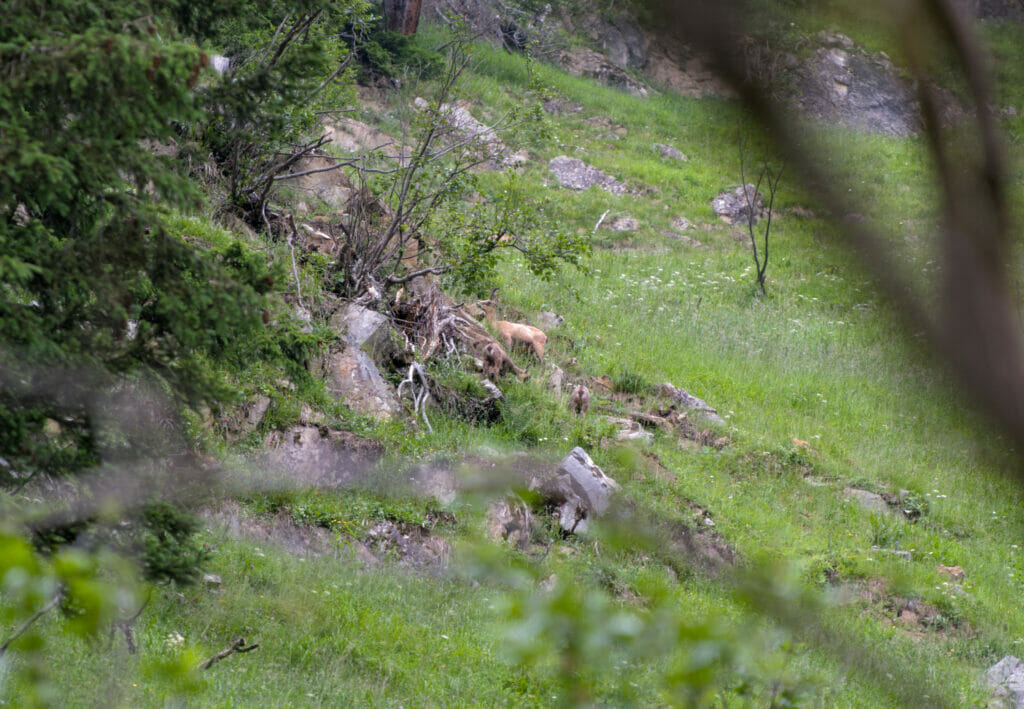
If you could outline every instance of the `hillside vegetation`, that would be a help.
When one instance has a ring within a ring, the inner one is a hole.
[[[384,33],[361,2],[239,6],[221,17],[181,4],[137,3],[97,20],[62,9],[71,48],[31,74],[24,47],[62,42],[35,28],[26,2],[0,41],[2,66],[25,82],[0,91],[0,319],[0,464],[6,492],[0,506],[0,643],[0,706],[998,706],[983,673],[1001,658],[1024,653],[1024,517],[1018,451],[960,390],[922,334],[912,330],[795,175],[784,171],[773,198],[765,288],[759,288],[746,223],[726,223],[711,208],[714,197],[782,163],[751,114],[729,95],[687,97],[649,82],[647,97],[619,91],[484,40],[458,39],[451,24],[426,14],[413,39]],[[849,190],[848,218],[886,225],[892,258],[930,294],[945,264],[936,237],[940,206],[926,138],[885,136],[829,125],[814,135]],[[490,294],[504,320],[535,323],[548,310],[565,320],[548,330],[543,364],[519,347],[508,353],[531,377],[498,376],[501,399],[489,398],[471,347],[439,338],[431,358],[402,314],[417,292],[410,271],[434,267],[431,281],[467,310]],[[362,411],[322,372],[346,335],[332,316],[350,300],[391,316],[408,346],[381,373],[388,388],[417,392],[416,363],[434,387],[423,416],[408,396],[390,419]],[[1024,25],[986,20],[977,24],[991,51],[1006,142],[1014,216],[1021,217]],[[560,528],[554,501],[528,484],[551,474],[576,445],[621,486],[610,509],[575,535]],[[842,4],[763,3],[764,25],[795,52],[821,30],[843,31],[867,51],[892,51],[891,38]],[[350,202],[332,204],[289,178],[282,159],[345,118],[390,142],[375,152],[325,142],[314,146]],[[452,148],[443,160],[417,162],[416,148],[454,104],[498,130],[513,166]],[[426,251],[412,266],[402,248],[355,280],[360,253],[319,250],[307,235],[355,217],[367,234],[388,227]],[[281,42],[289,11],[319,13],[300,49],[276,65],[261,54],[228,82],[208,68],[212,57]],[[304,435],[343,441],[353,455],[337,478],[330,459],[299,476],[281,451]],[[548,163],[557,156],[578,158],[624,184],[621,192],[561,188]],[[74,57],[101,50],[127,69],[102,84],[95,67]],[[665,382],[702,398],[721,418],[677,407]],[[568,409],[573,385],[590,387],[590,408],[582,417]],[[494,534],[501,504],[526,532]],[[48,96],[59,96],[50,128],[32,125]],[[80,66],[88,90],[47,71]],[[34,89],[40,105],[24,108],[16,87]],[[411,201],[395,203],[405,174]],[[775,26],[777,4],[793,24]]]

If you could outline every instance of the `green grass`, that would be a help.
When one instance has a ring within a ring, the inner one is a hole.
[[[535,70],[558,96],[583,104],[583,113],[547,119],[553,140],[508,135],[506,142],[535,156],[523,171],[532,196],[551,200],[551,217],[567,228],[589,231],[604,212],[638,218],[641,230],[627,235],[600,230],[586,271],[567,271],[549,283],[532,279],[524,264],[509,258],[500,269],[500,299],[526,315],[555,309],[566,321],[550,338],[546,357],[578,376],[610,375],[619,393],[640,394],[667,380],[703,398],[722,414],[731,444],[723,449],[685,447],[659,431],[650,450],[665,468],[656,475],[639,449],[600,445],[613,434],[597,409],[620,404],[596,392],[589,417],[578,422],[536,376],[528,383],[503,380],[505,418],[490,429],[432,413],[433,437],[413,422],[376,427],[332,408],[332,421],[375,435],[387,448],[383,479],[400,463],[527,452],[553,461],[582,444],[640,508],[667,520],[690,523],[689,501],[711,512],[717,532],[736,549],[746,569],[763,559],[787,563],[796,589],[813,592],[831,581],[853,586],[884,578],[893,597],[917,598],[940,610],[942,627],[903,629],[883,603],[861,599],[825,610],[825,625],[891,660],[899,675],[929,683],[963,706],[987,700],[977,681],[986,667],[1024,642],[1021,492],[1010,447],[964,400],[920,341],[904,332],[899,319],[825,220],[795,216],[793,207],[815,207],[792,178],[782,181],[772,233],[767,296],[758,295],[746,236],[714,218],[709,202],[719,191],[739,184],[739,140],[748,142],[751,159],[770,154],[733,104],[661,94],[643,101],[539,65]],[[710,663],[711,692],[702,698],[765,706],[775,684],[807,706],[899,706],[901,702],[833,657],[738,602],[728,582],[676,571],[635,540],[620,545],[543,533],[547,552],[529,555],[479,544],[484,510],[470,501],[455,506],[456,521],[434,528],[457,543],[455,570],[441,577],[361,569],[347,559],[300,557],[242,542],[222,542],[209,565],[225,581],[220,588],[158,589],[138,624],[139,654],[62,636],[56,619],[46,619],[54,688],[65,706],[156,706],[180,701],[189,706],[552,706],[580,691],[596,703],[644,706],[694,701],[670,691],[695,676],[694,647],[738,652],[750,671],[751,693],[745,696],[734,664]],[[825,132],[826,165],[851,187],[849,209],[889,226],[894,257],[927,300],[936,271],[934,191],[921,141]],[[427,525],[435,504],[375,491],[253,496],[247,507],[253,514],[287,513],[296,523],[327,528],[342,541],[380,519]],[[531,79],[522,58],[481,47],[465,86],[477,116],[498,115],[514,104]],[[577,193],[558,188],[545,165],[560,153],[577,156],[622,180],[640,193],[616,197],[595,189]],[[261,644],[255,653],[230,657],[199,677],[193,693],[180,696],[187,674],[166,669],[190,646],[195,660],[223,648],[239,635]],[[1020,104],[1019,28],[986,26],[1002,62],[998,75],[1005,100]],[[604,619],[617,613],[649,630],[676,628],[680,634],[657,655],[607,636]],[[909,494],[919,519],[871,514],[846,497],[845,486]],[[225,231],[176,216],[175,229],[218,247],[231,238]],[[701,247],[687,246],[662,234],[678,215],[692,220]],[[298,400],[316,397],[302,390],[284,397],[277,426],[291,422]],[[256,391],[280,374],[273,367],[255,367],[246,383]],[[938,563],[964,567],[962,593],[935,570]],[[671,143],[688,155],[688,162],[664,161],[650,145]],[[563,670],[574,637],[585,662],[574,675]],[[620,137],[585,121],[597,115],[626,128]],[[316,263],[304,268],[303,293],[316,293]],[[828,26],[838,16],[822,10],[807,26]],[[552,574],[560,584],[552,595],[535,592]],[[882,43],[856,25],[848,32],[860,41]],[[910,562],[884,551],[899,544]],[[480,182],[495,185],[502,176],[482,173]]]

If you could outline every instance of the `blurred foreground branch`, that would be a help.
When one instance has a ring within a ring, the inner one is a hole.
[[[931,347],[947,364],[981,409],[991,415],[1017,446],[1024,451],[1024,343],[1017,320],[1010,275],[1010,223],[1007,206],[1003,140],[991,108],[992,88],[981,43],[965,11],[950,0],[925,0],[877,7],[879,19],[893,26],[909,72],[918,89],[924,135],[932,153],[941,202],[940,236],[945,269],[938,299],[920,292],[897,264],[882,232],[866,223],[838,219],[849,211],[849,184],[824,166],[829,163],[822,151],[809,147],[815,144],[807,124],[795,119],[793,107],[771,95],[770,87],[751,81],[745,58],[736,48],[741,38],[754,30],[741,24],[748,15],[742,2],[711,3],[654,1],[651,5],[655,28],[704,52],[712,61],[721,78],[729,83],[803,182],[833,218],[837,230],[863,262],[883,294],[899,311],[909,334],[923,333]],[[969,97],[970,124],[951,128],[940,120],[934,79],[927,68],[937,56],[951,56]],[[921,37],[937,37],[939,42],[927,42]]]

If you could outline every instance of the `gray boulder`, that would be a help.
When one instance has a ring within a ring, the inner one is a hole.
[[[650,40],[635,18],[628,14],[620,14],[610,18],[596,12],[584,20],[585,31],[594,42],[598,43],[610,61],[619,67],[632,70],[642,70],[647,66]]]
[[[473,141],[479,145],[488,158],[499,163],[508,155],[508,149],[494,129],[478,121],[470,112],[467,104],[462,102],[455,104],[442,104],[438,109],[438,114],[444,122],[444,126],[452,139],[458,141]],[[424,112],[430,108],[430,104],[420,96],[414,100],[414,106]]]
[[[684,161],[688,161],[688,157],[677,148],[671,145],[657,143],[653,143],[653,148],[657,150],[663,158]]]
[[[985,677],[986,684],[995,690],[996,695],[1005,699],[1006,705],[1015,709],[1024,709],[1024,663],[1014,656],[1007,655],[987,671]]]
[[[864,489],[846,487],[843,492],[847,497],[853,499],[865,510],[870,512],[889,513],[890,507],[883,496]]]
[[[327,357],[325,377],[329,386],[333,392],[355,411],[363,415],[382,420],[389,419],[400,413],[401,407],[395,391],[383,378],[370,356],[359,347],[347,345],[342,349],[333,349]]]
[[[332,391],[358,413],[378,419],[388,419],[402,411],[395,391],[381,376],[378,366],[386,368],[401,364],[406,358],[405,346],[384,315],[350,302],[342,307],[330,318],[329,325],[341,338],[342,345],[331,349],[324,364],[322,373]]]
[[[568,532],[578,534],[585,533],[589,526],[589,519],[593,516],[602,514],[609,508],[611,496],[620,488],[617,482],[605,475],[582,448],[575,447],[561,463],[554,477],[533,487],[538,487],[547,498],[557,503],[557,514],[560,526]]]
[[[232,433],[242,436],[249,434],[259,426],[271,403],[271,399],[263,395],[257,395],[254,399],[246,403],[237,413],[229,424],[229,429]]]
[[[346,344],[362,349],[378,365],[385,368],[407,364],[410,360],[403,340],[391,325],[387,317],[380,313],[353,303],[349,303],[344,305],[333,314],[328,323],[330,328],[339,335]]]
[[[661,387],[661,394],[670,399],[675,403],[688,410],[694,411],[702,415],[709,421],[715,424],[724,425],[725,421],[719,416],[716,410],[711,407],[703,400],[691,394],[682,388],[676,387],[670,383],[664,383]]]
[[[638,230],[640,226],[639,222],[636,218],[628,216],[622,216],[616,218],[607,224],[607,228],[613,231],[620,232],[633,232]]]
[[[488,538],[496,541],[505,540],[519,549],[525,549],[529,547],[533,522],[529,507],[520,501],[501,500],[490,505],[487,511],[486,529]]]
[[[723,191],[712,200],[712,209],[722,220],[729,224],[746,224],[751,213],[756,223],[764,211],[764,198],[754,185],[749,183],[730,190]]]
[[[614,178],[576,158],[562,155],[549,160],[549,166],[561,186],[576,190],[584,190],[597,185],[611,194],[620,195],[625,194],[627,190],[624,185]]]
[[[961,0],[980,18],[987,18],[1020,22],[1024,22],[1024,6],[1017,0]]]
[[[564,371],[556,365],[553,365],[553,367],[545,382],[546,387],[557,393],[561,393],[565,382],[565,378]]]
[[[582,448],[576,446],[558,467],[559,478],[567,480],[576,494],[585,505],[588,513],[601,514],[607,510],[612,494],[620,488],[619,484],[605,474]]]

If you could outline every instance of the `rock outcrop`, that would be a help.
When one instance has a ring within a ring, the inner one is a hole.
[[[279,472],[289,484],[299,483],[312,486],[347,487],[362,480],[383,454],[383,446],[377,442],[362,438],[352,433],[306,423],[301,423],[285,431],[274,431],[267,435],[264,441],[264,449],[258,462],[272,473]]]
[[[808,60],[798,61],[792,56],[788,62],[796,79],[793,103],[808,117],[823,123],[837,123],[875,133],[904,137],[914,134],[920,128],[919,108],[913,84],[902,77],[900,71],[884,53],[870,53],[860,48],[847,36],[833,32],[822,32],[815,39],[820,45]],[[936,89],[943,120],[952,123],[961,111],[949,91]]]
[[[1014,656],[1006,655],[986,672],[985,680],[989,687],[995,690],[996,695],[1006,700],[1006,705],[1015,709],[1024,709],[1024,663]]]
[[[377,365],[384,367],[400,366],[407,356],[403,341],[383,315],[354,304],[348,304],[335,313],[330,320],[330,325],[341,336],[341,342],[332,347],[322,365],[322,373],[332,391],[360,414],[379,419],[388,419],[402,411],[395,390],[381,375]]]
[[[587,48],[576,48],[571,50],[562,51],[559,55],[559,62],[566,71],[573,75],[592,79],[607,86],[619,89],[640,97],[645,97],[649,94],[643,84],[601,53]]]

